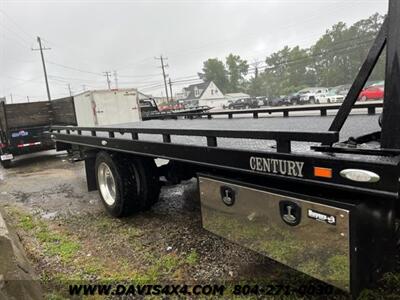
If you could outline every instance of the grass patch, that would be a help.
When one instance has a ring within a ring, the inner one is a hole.
[[[199,256],[197,252],[195,251],[197,250],[193,250],[187,255],[186,259],[186,263],[190,265],[191,266],[193,266],[197,264],[199,260]]]
[[[47,223],[15,208],[10,208],[9,212],[17,222],[16,226],[22,229],[37,240],[38,240],[43,248],[45,253],[53,256],[58,255],[62,263],[69,263],[77,255],[80,248],[79,243],[72,239],[68,234],[50,229]]]
[[[44,297],[45,300],[67,300],[69,299],[64,297],[64,296],[54,293],[48,293],[50,294],[46,294]]]
[[[33,216],[27,215],[23,216],[22,215],[19,221],[19,226],[23,229],[27,231],[31,230],[35,228],[35,224],[32,217]]]

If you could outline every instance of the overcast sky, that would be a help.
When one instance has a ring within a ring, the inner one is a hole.
[[[160,96],[163,92],[160,64],[154,57],[162,55],[168,58],[168,73],[173,82],[180,81],[173,85],[174,92],[191,83],[201,69],[203,61],[212,57],[223,59],[230,53],[238,54],[250,62],[264,60],[267,55],[287,45],[291,46],[300,45],[306,47],[312,44],[331,26],[340,20],[351,24],[376,12],[387,13],[388,0],[256,0],[204,1],[197,0],[177,1],[90,1],[86,0],[55,1],[36,1],[0,0],[0,96],[6,96],[8,101],[12,92],[14,102],[25,102],[28,95],[32,101],[47,99],[39,51],[30,50],[38,47],[36,36],[43,38],[43,45],[52,49],[44,51],[52,96],[56,98],[68,95],[68,83],[75,94],[85,89],[103,89],[107,87],[104,71],[118,72],[119,87],[137,87],[147,93]],[[112,76],[112,88],[116,84]]]

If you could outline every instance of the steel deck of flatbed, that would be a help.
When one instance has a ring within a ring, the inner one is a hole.
[[[210,130],[214,129],[227,130],[237,129],[251,131],[259,130],[268,131],[287,131],[322,132],[328,130],[334,116],[321,117],[318,115],[307,116],[293,116],[289,118],[282,118],[281,116],[271,117],[265,117],[257,119],[252,119],[247,116],[230,119],[226,117],[210,119],[196,119],[190,120],[186,119],[172,120],[155,120],[143,122],[136,122],[112,125],[106,127],[119,128],[149,128],[172,129]],[[381,130],[378,123],[379,115],[351,115],[348,119],[340,133],[340,141],[353,137]]]
[[[208,120],[209,119],[177,120],[155,120],[143,122],[136,122],[106,126],[109,128],[122,129],[130,129],[137,128],[141,129],[196,130],[235,130],[258,131],[281,131],[294,132],[292,128],[298,128],[302,131],[307,132],[319,132],[327,130],[334,116],[322,117],[316,116],[299,116],[290,118],[274,117],[270,117],[257,119],[241,118],[230,119],[224,118]],[[379,130],[378,120],[379,116],[353,115],[348,120],[340,135],[340,141],[356,136]],[[273,151],[276,146],[276,142],[269,140],[254,140],[249,143],[249,139],[235,139],[234,141],[222,138],[219,142],[219,147],[264,151]],[[188,135],[181,136],[173,136],[173,142],[183,144],[201,146],[207,144],[203,137]],[[293,142],[292,147],[292,152],[301,152],[308,151],[311,145],[317,144],[304,142],[300,143]],[[141,140],[162,142],[162,136],[158,135],[145,134],[141,134]],[[116,137],[127,138],[126,136],[118,136],[118,132]],[[103,134],[98,133],[99,137]]]

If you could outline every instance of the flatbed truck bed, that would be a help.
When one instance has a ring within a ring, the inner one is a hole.
[[[89,127],[53,126],[50,130],[51,138],[55,141],[58,150],[68,150],[75,160],[84,160],[88,190],[97,190],[107,212],[118,218],[149,209],[158,199],[162,182],[178,183],[197,176],[201,204],[202,222],[205,229],[348,292],[355,297],[365,288],[373,286],[385,273],[394,270],[399,241],[400,113],[400,25],[400,1],[389,0],[389,14],[345,100],[334,118],[314,119],[301,118],[285,119],[268,118],[253,120],[197,120],[155,121],[139,124],[123,124],[107,127]],[[386,44],[387,48],[386,84],[382,118],[374,117],[366,120],[359,116],[347,118]],[[164,165],[156,165],[156,159],[164,159]],[[362,130],[352,131],[362,126]]]
[[[222,124],[218,121],[203,120],[207,126],[198,126],[203,121],[187,120],[196,122],[196,129],[174,129],[167,126],[157,128],[156,124],[173,124],[167,123],[127,124],[106,128],[54,127],[50,130],[59,150],[67,149],[78,154],[79,159],[85,160],[88,190],[101,189],[100,165],[109,159],[116,162],[121,174],[124,165],[134,165],[141,160],[146,166],[141,172],[140,162],[135,173],[139,174],[148,168],[148,175],[136,175],[143,179],[153,175],[163,176],[172,183],[198,176],[202,202],[203,225],[206,229],[275,259],[301,271],[305,271],[300,256],[304,256],[309,250],[299,251],[304,243],[317,243],[310,252],[325,253],[324,260],[318,257],[322,267],[328,269],[327,274],[309,274],[343,289],[356,293],[366,284],[360,275],[371,270],[372,266],[364,264],[355,266],[345,259],[351,256],[364,261],[371,258],[383,268],[386,263],[386,256],[382,256],[381,247],[386,244],[385,251],[394,251],[393,237],[395,227],[391,218],[398,195],[398,169],[400,158],[399,153],[382,154],[378,153],[329,153],[311,150],[310,146],[319,143],[329,144],[339,142],[338,132],[300,132],[212,129],[211,124]],[[286,262],[260,246],[260,241],[276,243],[286,234],[295,235],[294,244],[299,254],[293,256],[293,262]],[[303,225],[297,228],[277,220],[282,209],[279,203],[301,207],[304,211]],[[365,170],[381,178],[375,182],[360,182],[348,179],[340,174],[347,170]],[[274,229],[274,239],[262,235],[250,243],[245,233],[255,226],[261,234],[267,225]],[[328,261],[339,259],[348,273],[332,280],[333,268]],[[224,203],[225,197],[234,198],[240,203],[244,201],[252,208],[244,213],[247,208],[228,204]],[[152,158],[168,160],[168,164],[156,170]],[[232,237],[231,229],[220,226],[226,221],[238,236]],[[369,232],[380,232],[371,244]],[[264,225],[262,215],[267,215],[273,222]],[[322,235],[329,240],[326,244],[317,245]],[[147,204],[138,204],[134,212],[144,210]],[[322,218],[333,218],[334,226]],[[145,189],[160,190],[152,184]],[[339,219],[342,215],[346,220],[346,226]],[[373,198],[373,202],[365,201],[365,197]],[[316,235],[304,232],[312,229]],[[261,217],[254,213],[261,209]],[[364,225],[366,219],[373,222]],[[286,227],[278,230],[274,226]],[[272,209],[263,211],[266,206]],[[154,199],[144,201],[153,203]],[[126,215],[122,212],[116,216]],[[263,204],[259,200],[265,198]],[[296,141],[297,146],[291,146]]]

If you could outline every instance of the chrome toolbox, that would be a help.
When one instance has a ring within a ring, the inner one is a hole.
[[[383,243],[387,243],[383,228],[389,228],[392,221],[391,213],[383,208],[372,208],[360,203],[351,204],[342,204],[300,195],[291,195],[285,192],[253,186],[221,178],[204,175],[199,175],[199,185],[203,227],[211,232],[262,254],[281,263],[339,288],[350,292],[356,290],[361,286],[365,286],[365,282],[375,275],[369,273],[380,272],[384,263],[381,251],[384,247]],[[357,263],[363,258],[368,258],[369,262],[361,264]],[[381,222],[372,222],[372,218],[379,218]]]

